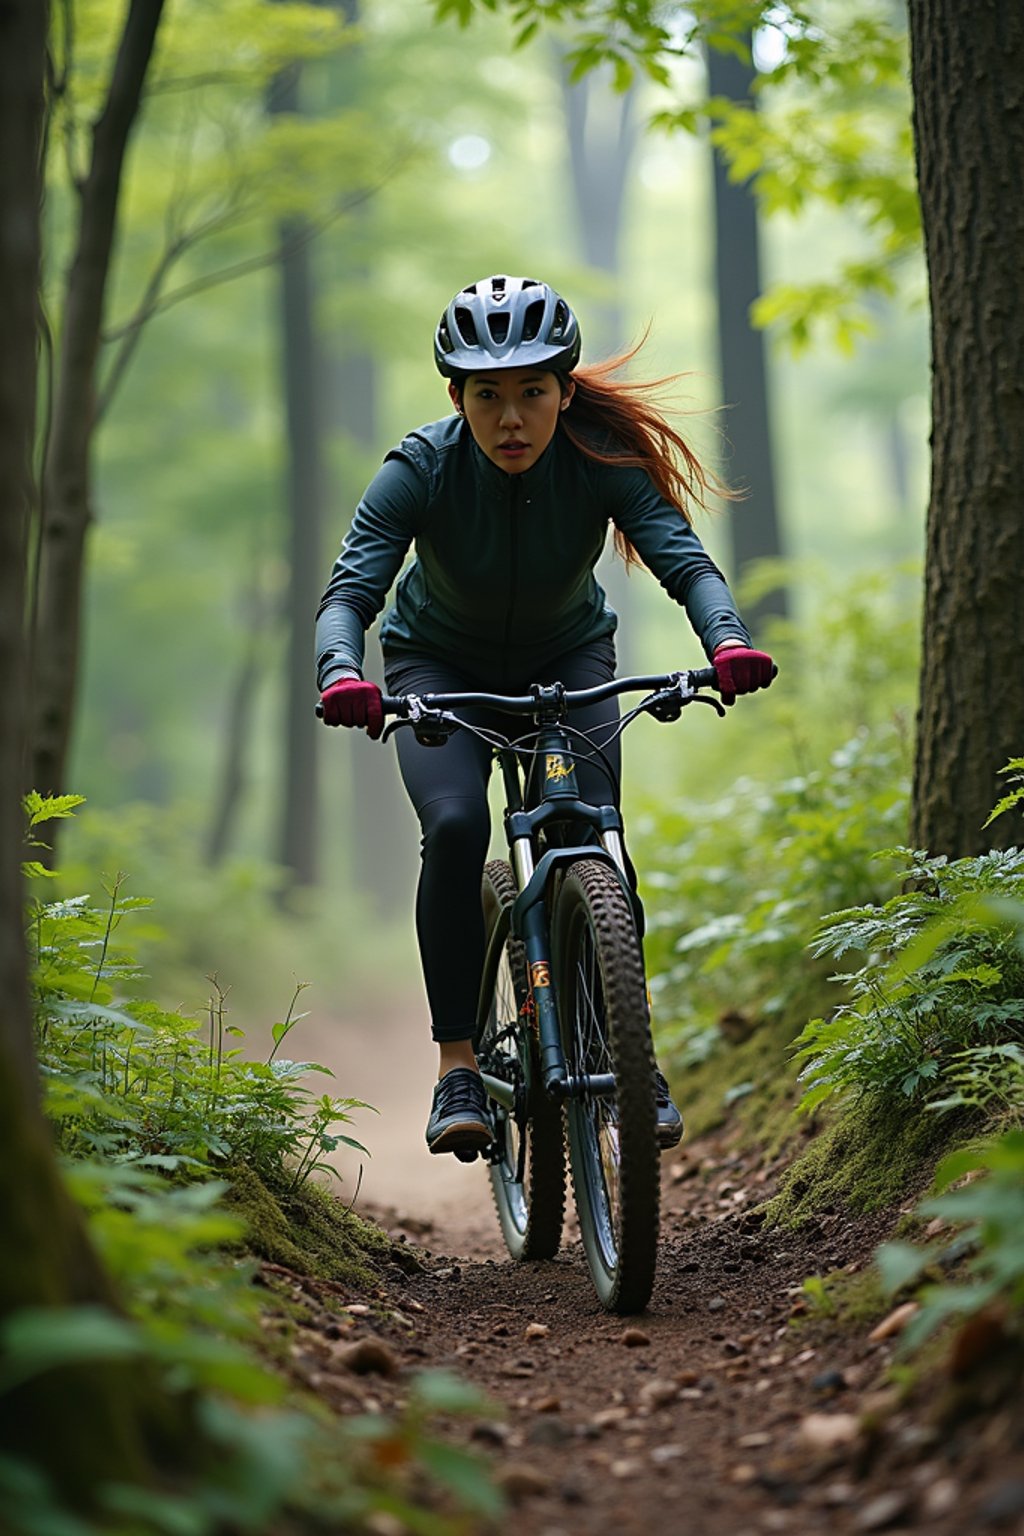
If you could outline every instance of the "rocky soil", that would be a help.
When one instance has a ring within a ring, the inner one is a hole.
[[[983,1338],[951,1364],[946,1351],[912,1381],[892,1369],[904,1315],[869,1310],[857,1320],[822,1312],[802,1286],[808,1275],[863,1273],[898,1213],[859,1219],[833,1212],[795,1233],[766,1226],[760,1210],[781,1168],[735,1150],[724,1133],[664,1159],[663,1235],[658,1280],[650,1310],[638,1319],[613,1319],[597,1305],[571,1226],[559,1257],[552,1263],[517,1265],[500,1256],[486,1181],[479,1172],[479,1208],[443,1228],[402,1209],[377,1210],[402,1258],[376,1296],[332,1297],[327,1311],[323,1284],[277,1274],[315,1305],[292,1345],[294,1371],[340,1412],[402,1409],[412,1371],[434,1366],[456,1371],[484,1392],[492,1405],[478,1414],[442,1425],[444,1434],[489,1456],[520,1528],[546,1536],[646,1536],[659,1530],[696,1536],[758,1536],[767,1532],[1024,1533],[1024,1404],[993,1383],[991,1351]],[[964,1410],[976,1380],[984,1381],[982,1412]],[[380,1536],[398,1536],[404,1527],[381,1514]]]

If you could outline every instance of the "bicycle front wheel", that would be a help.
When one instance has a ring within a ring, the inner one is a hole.
[[[505,942],[482,1027],[474,1045],[481,1070],[501,1080],[512,1091],[513,1107],[492,1100],[491,1109],[495,1127],[495,1148],[489,1171],[493,1195],[505,1243],[513,1258],[524,1260],[548,1259],[557,1252],[562,1232],[565,1186],[562,1111],[542,1086],[523,945],[509,933]],[[488,940],[515,900],[516,889],[511,869],[504,860],[489,861],[484,870],[482,896]]]
[[[570,1077],[614,1076],[613,1094],[584,1093],[566,1100],[570,1163],[584,1249],[598,1296],[607,1309],[620,1314],[642,1311],[650,1298],[656,1265],[660,1196],[653,1058],[641,948],[629,904],[615,872],[606,864],[583,858],[570,867],[557,896],[554,917],[555,976],[562,1045]]]

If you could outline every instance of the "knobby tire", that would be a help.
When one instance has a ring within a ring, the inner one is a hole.
[[[523,944],[508,933],[488,1006],[475,1046],[481,1069],[524,1085],[525,1123],[520,1126],[504,1107],[492,1102],[498,1158],[489,1168],[492,1193],[506,1245],[513,1258],[523,1260],[549,1259],[557,1252],[561,1239],[565,1193],[565,1173],[561,1107],[542,1089]],[[487,942],[503,914],[514,902],[517,892],[511,868],[506,861],[494,860],[485,865],[482,892]],[[526,1139],[523,1179],[517,1179],[521,1136]]]
[[[642,1311],[651,1297],[656,1264],[660,1208],[659,1156],[657,1144],[653,1057],[642,955],[627,897],[614,871],[602,863],[581,858],[565,875],[557,896],[553,919],[555,972],[562,1043],[570,1075],[615,1073],[615,1097],[586,1096],[567,1100],[566,1111],[570,1164],[583,1244],[594,1285],[605,1308],[622,1315]]]

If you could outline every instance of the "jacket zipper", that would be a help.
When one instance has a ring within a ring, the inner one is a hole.
[[[517,570],[519,482],[514,480],[510,488],[509,516],[510,520],[510,572],[509,593],[504,630],[503,653],[503,668],[507,684],[509,670],[509,654],[512,623],[518,588]]]

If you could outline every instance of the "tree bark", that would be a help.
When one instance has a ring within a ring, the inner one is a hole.
[[[1024,816],[1008,813],[986,830],[982,825],[1002,789],[1000,771],[1011,757],[1024,755],[1024,671],[1019,643],[1024,629],[1024,312],[1021,307],[1024,194],[1024,13],[1018,0],[981,0],[968,7],[955,0],[909,0],[915,143],[931,301],[932,393],[932,473],[927,525],[923,657],[911,823],[911,841],[935,853],[962,856],[1023,841]]]
[[[602,76],[590,74],[575,82],[570,79],[568,63],[563,53],[559,55],[572,184],[583,251],[588,264],[607,275],[616,287],[612,297],[597,308],[597,324],[588,342],[591,357],[611,356],[625,345],[625,320],[617,287],[621,271],[621,237],[628,177],[638,138],[635,110],[635,90],[615,94]]]
[[[281,224],[280,301],[283,391],[287,426],[287,554],[289,574],[285,616],[287,639],[282,773],[283,777],[279,858],[293,885],[313,885],[316,879],[319,726],[314,713],[310,665],[310,632],[322,581],[322,543],[324,484],[321,391],[314,325],[314,281],[311,249],[302,220],[290,219]],[[278,113],[299,112],[299,69],[293,66],[276,79],[269,110]]]
[[[35,424],[41,190],[39,168],[43,112],[43,82],[48,9],[36,0],[21,0],[0,9],[0,261],[0,451],[0,1050],[0,1072],[33,1100],[37,1089],[29,1010],[23,928],[22,860],[24,839],[22,800],[26,722],[24,609],[29,519],[34,494],[32,459]]]
[[[0,1321],[27,1307],[58,1307],[84,1302],[114,1307],[112,1290],[61,1182],[39,1101],[27,980],[21,871],[24,831],[21,808],[27,728],[25,594],[36,397],[43,87],[48,8],[41,0],[7,0],[0,8],[0,334],[5,340],[0,352],[0,1253]],[[100,1483],[149,1479],[151,1462],[144,1434],[156,1421],[170,1418],[148,1378],[129,1367],[97,1364],[53,1368],[0,1395],[0,1441],[7,1455],[27,1454],[71,1503],[88,1508]]]
[[[712,147],[715,224],[715,281],[719,358],[725,414],[724,424],[730,452],[724,472],[732,487],[749,492],[743,501],[734,505],[729,521],[734,573],[738,578],[754,560],[780,558],[782,549],[776,503],[768,383],[763,334],[751,325],[750,308],[761,292],[760,244],[757,205],[749,184],[730,181],[726,161],[717,147]],[[749,105],[756,70],[752,62],[708,48],[707,67],[710,94]],[[785,616],[788,605],[785,591],[781,586],[746,608],[746,615],[753,624],[770,615]]]
[[[107,96],[93,130],[90,169],[79,191],[78,238],[67,280],[56,367],[53,415],[43,481],[41,574],[33,706],[32,785],[43,793],[63,792],[76,699],[80,656],[85,552],[91,517],[92,444],[95,420],[96,368],[126,148],[139,108],[163,8],[163,0],[130,0]]]
[[[619,286],[621,271],[621,238],[627,186],[638,137],[634,89],[616,94],[605,77],[591,73],[572,82],[565,51],[557,55],[562,85],[571,178],[581,244],[588,264],[607,275],[613,286],[611,297],[597,307],[585,338],[587,357],[600,359],[621,352],[626,345],[625,320]],[[633,647],[631,614],[634,604],[629,572],[615,554],[610,539],[597,573],[621,622],[615,638],[620,670],[630,672]]]

